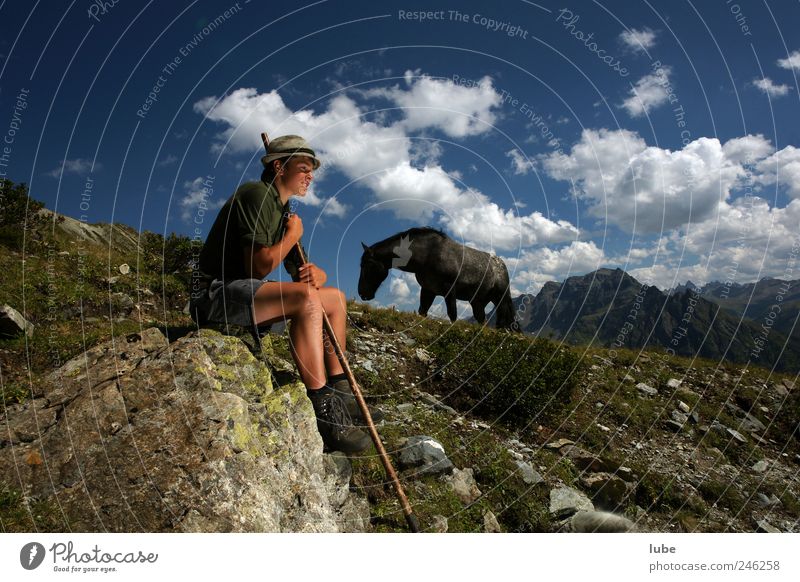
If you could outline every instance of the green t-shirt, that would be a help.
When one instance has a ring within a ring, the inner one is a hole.
[[[283,235],[284,217],[290,210],[289,204],[282,204],[276,188],[261,181],[243,183],[223,206],[210,230],[199,257],[199,270],[201,276],[210,279],[220,279],[226,282],[249,278],[245,270],[243,249],[255,245],[254,252],[260,246],[272,246],[280,241]],[[297,277],[298,268],[302,263],[294,246],[284,260],[284,265],[294,281]]]

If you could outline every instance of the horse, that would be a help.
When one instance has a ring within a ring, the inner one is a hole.
[[[419,314],[425,317],[436,296],[444,296],[448,316],[451,322],[456,321],[457,311],[456,300],[467,300],[471,305],[474,317],[478,323],[485,323],[485,307],[491,302],[495,307],[497,328],[516,329],[513,304],[510,297],[509,276],[505,263],[498,257],[457,243],[441,231],[428,227],[410,229],[396,234],[371,246],[361,243],[364,250],[361,259],[358,292],[362,300],[371,300],[387,276],[391,267],[413,273],[421,288]]]

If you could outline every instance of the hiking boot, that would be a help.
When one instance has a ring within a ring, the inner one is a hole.
[[[366,426],[366,420],[363,416],[360,408],[350,387],[349,383],[346,379],[337,381],[333,385],[333,390],[340,396],[343,401],[347,411],[355,423],[362,426]],[[368,409],[371,417],[374,423],[378,423],[384,419],[384,414],[380,409],[372,407],[368,405]]]
[[[314,394],[311,398],[317,420],[317,426],[324,443],[324,452],[339,451],[346,453],[355,453],[363,451],[370,446],[371,439],[366,433],[353,426],[352,420],[346,410],[341,398],[334,391],[318,396]]]

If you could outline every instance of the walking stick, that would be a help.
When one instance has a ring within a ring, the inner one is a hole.
[[[346,375],[352,391],[358,405],[367,424],[368,431],[377,450],[387,475],[392,482],[397,496],[401,504],[409,529],[415,533],[420,532],[420,524],[411,507],[393,466],[378,434],[366,403],[350,366],[332,327],[324,307],[321,309],[323,318],[323,330],[329,338],[342,367]],[[294,247],[299,255],[301,264],[308,263],[301,246],[298,242]],[[269,140],[266,133],[260,133],[265,150],[269,153]]]

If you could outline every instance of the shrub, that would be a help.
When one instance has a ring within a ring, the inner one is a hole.
[[[460,323],[452,326],[427,348],[437,357],[442,383],[451,390],[454,404],[474,406],[476,412],[513,424],[524,426],[536,419],[540,422],[557,418],[563,413],[582,374],[578,356],[569,348],[544,339],[536,339],[486,328],[479,330],[473,325]]]

